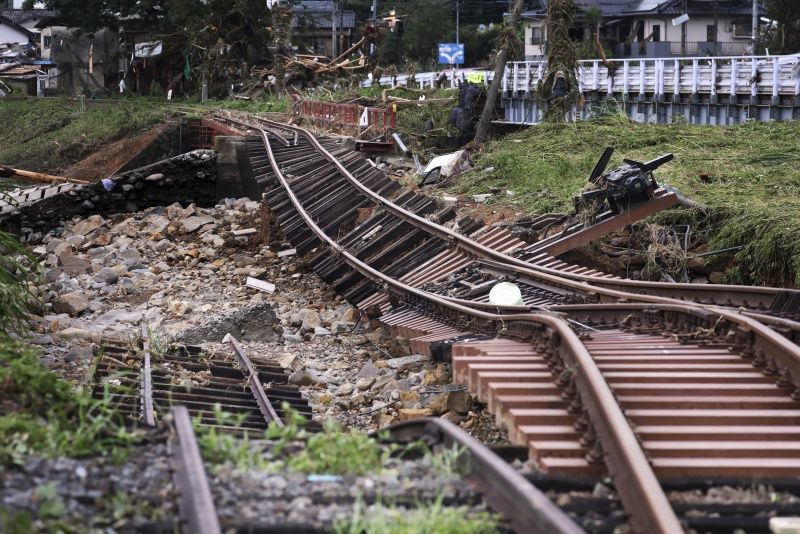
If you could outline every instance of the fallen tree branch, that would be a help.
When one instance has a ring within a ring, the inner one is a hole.
[[[66,182],[84,185],[91,183],[89,181],[64,177],[45,174],[31,171],[27,171],[6,166],[0,165],[0,176],[10,178],[15,176],[43,183],[49,183]]]

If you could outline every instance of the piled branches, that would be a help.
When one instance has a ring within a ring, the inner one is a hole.
[[[362,37],[349,48],[332,60],[322,55],[296,53],[289,43],[290,35],[285,35],[276,29],[282,25],[276,20],[274,60],[272,66],[256,66],[251,71],[252,82],[246,85],[236,98],[257,99],[267,90],[280,90],[288,86],[297,84],[304,85],[318,82],[321,78],[345,76],[349,78],[352,72],[368,70],[372,67],[373,59],[366,52],[371,44],[376,44],[380,34],[376,27],[368,24],[362,31]],[[281,17],[276,8],[273,12],[273,18]]]

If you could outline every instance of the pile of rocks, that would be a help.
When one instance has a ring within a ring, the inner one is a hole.
[[[145,323],[153,334],[190,344],[206,344],[210,350],[230,351],[230,347],[219,344],[227,332],[241,340],[251,358],[277,360],[290,372],[289,381],[300,386],[317,414],[332,417],[347,425],[372,430],[408,418],[443,415],[468,427],[474,416],[470,394],[461,387],[451,386],[449,366],[412,353],[408,340],[393,336],[377,325],[371,324],[315,275],[278,235],[269,235],[270,214],[258,201],[228,199],[210,208],[175,204],[107,218],[96,215],[68,222],[61,233],[50,232],[35,250],[41,255],[49,285],[43,296],[51,311],[42,317],[40,332],[33,340],[45,345],[44,362],[71,376],[78,376],[89,365],[92,355],[91,345],[110,339],[124,342]],[[263,291],[247,285],[252,278],[275,285],[274,291]]]

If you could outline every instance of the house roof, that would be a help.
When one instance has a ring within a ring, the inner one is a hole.
[[[731,15],[752,15],[752,1],[744,0],[720,0],[716,2],[699,0],[688,0],[686,12],[690,15],[713,15],[716,11],[720,16]],[[636,0],[631,2],[623,14],[628,15],[637,15],[652,14],[676,16],[684,13],[681,0]]]
[[[26,35],[29,39],[34,37],[35,35],[34,33],[15,22],[0,14],[0,25],[6,25],[11,27]]]
[[[33,9],[29,10],[19,9],[6,9],[0,10],[0,14],[18,25],[31,20],[40,20],[46,18],[54,18],[58,16],[58,12],[56,10],[48,9]]]
[[[601,10],[603,17],[641,16],[645,15],[674,16],[682,14],[682,0],[574,0],[575,6],[584,11],[594,7]],[[716,5],[717,13],[722,16],[729,15],[748,15],[752,13],[752,1],[746,0],[717,0]],[[715,10],[715,2],[706,0],[688,0],[687,5],[687,12],[691,15],[713,15]],[[547,13],[547,0],[533,0],[529,9],[522,13],[523,18],[540,18]]]

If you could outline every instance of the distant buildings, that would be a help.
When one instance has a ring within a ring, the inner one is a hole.
[[[320,55],[332,58],[340,54],[352,45],[354,32],[356,25],[356,17],[353,11],[340,9],[338,2],[327,0],[304,0],[292,7],[293,17],[292,23],[294,44]]]
[[[592,37],[596,31],[601,39],[612,47],[608,52],[615,57],[715,56],[745,55],[751,52],[752,0],[686,0],[686,38],[683,44],[681,24],[673,25],[673,20],[684,14],[682,0],[574,0],[579,12],[572,33],[573,39],[579,40]],[[547,0],[533,0],[527,10],[522,13],[525,24],[525,59],[534,59],[544,55],[547,38],[544,20],[547,9]]]

